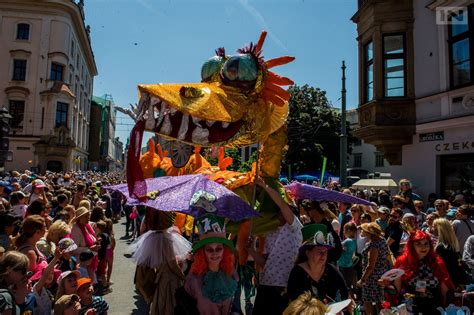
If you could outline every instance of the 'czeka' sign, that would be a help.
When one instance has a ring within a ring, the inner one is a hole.
[[[419,140],[420,142],[437,141],[444,140],[444,131],[439,132],[425,133],[419,135]]]
[[[438,144],[435,146],[435,150],[439,152],[461,151],[466,150],[474,150],[474,141],[461,141],[463,142],[458,142],[444,143]]]

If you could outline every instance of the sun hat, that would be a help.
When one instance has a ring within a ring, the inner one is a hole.
[[[89,211],[86,207],[79,207],[75,212],[75,218],[76,220],[80,217],[86,214],[90,213],[90,209]]]
[[[72,238],[67,238],[69,237],[61,239],[58,243],[58,246],[60,250],[65,252],[66,253],[67,253],[71,252],[77,249],[78,247]]]
[[[80,302],[80,297],[76,294],[73,294],[69,295],[64,295],[59,298],[54,304],[54,314],[58,314],[59,315],[64,314],[65,311],[73,305],[73,303]]]
[[[384,233],[378,224],[374,222],[369,222],[371,223],[365,223],[361,224],[360,228],[367,233],[372,235],[382,237]]]
[[[381,213],[388,214],[390,214],[390,209],[384,206],[381,207],[376,210]]]
[[[75,270],[69,270],[61,273],[57,281],[59,285],[66,277],[67,277],[71,274],[73,274],[75,275],[77,279],[79,279],[81,275],[79,271]]]
[[[78,289],[82,286],[87,284],[91,284],[92,283],[92,279],[83,277],[84,278],[79,278],[77,281],[77,289]]]
[[[334,240],[331,234],[328,234],[326,225],[320,224],[310,224],[304,226],[301,230],[303,238],[303,246],[319,246],[324,247],[329,249],[334,248]]]
[[[216,216],[211,214],[206,214],[201,216],[196,219],[196,225],[198,229],[199,237],[200,239],[193,246],[193,251],[194,253],[204,246],[208,244],[215,243],[220,243],[230,248],[230,249],[234,249],[233,241],[226,239],[225,226],[225,218]]]
[[[32,186],[34,188],[44,188],[46,186],[44,182],[42,181],[44,180],[39,179],[35,179],[34,181],[33,179]]]

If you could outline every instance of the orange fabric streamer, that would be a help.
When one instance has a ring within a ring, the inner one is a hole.
[[[284,65],[291,62],[295,60],[295,57],[289,56],[283,56],[277,58],[271,59],[265,62],[265,66],[269,69],[274,67]]]

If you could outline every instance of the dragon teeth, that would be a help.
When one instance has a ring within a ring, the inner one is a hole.
[[[224,129],[228,127],[230,123],[228,122],[222,122],[222,126]]]
[[[164,135],[169,135],[171,133],[172,129],[172,127],[169,115],[167,115],[164,117],[164,121],[162,127],[160,129],[159,133],[163,134]]]
[[[206,120],[206,124],[209,128],[210,127],[216,122],[211,120],[210,120]]]
[[[192,140],[194,143],[201,144],[208,144],[209,142],[209,130],[201,127],[199,126],[197,126],[192,133]]]
[[[182,141],[185,137],[188,130],[189,120],[189,116],[188,114],[184,114],[182,117],[181,124],[179,129],[177,138]]]
[[[201,120],[201,119],[194,117],[191,116],[193,122],[196,126],[200,126],[200,124],[199,124]]]

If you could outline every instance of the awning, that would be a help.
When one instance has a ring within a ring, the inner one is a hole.
[[[355,188],[368,189],[373,188],[377,189],[392,190],[398,187],[397,183],[394,180],[390,179],[361,179],[353,184],[352,187]]]

